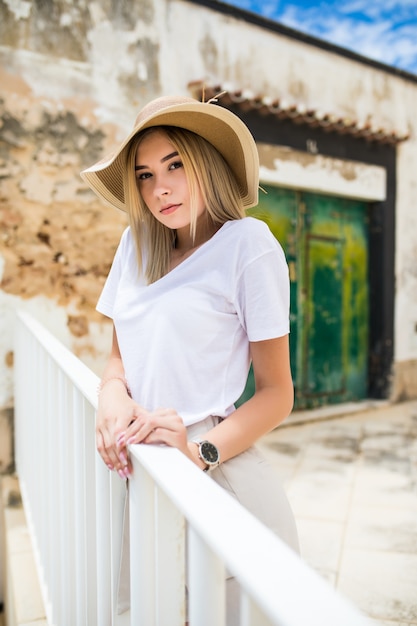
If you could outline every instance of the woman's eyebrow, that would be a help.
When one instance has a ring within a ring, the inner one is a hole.
[[[172,158],[173,157],[178,156],[178,152],[176,151],[175,151],[171,153],[162,158],[160,161],[162,163]],[[145,165],[135,165],[135,170],[145,169],[148,167]]]

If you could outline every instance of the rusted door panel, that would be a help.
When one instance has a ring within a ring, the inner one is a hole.
[[[304,375],[297,388],[297,405],[307,407],[327,403],[364,399],[367,393],[368,322],[367,231],[367,204],[359,201],[306,193],[300,195],[299,212],[303,217],[303,228],[299,233],[299,259],[301,263],[300,280],[301,294],[306,293],[298,315],[299,332],[303,346],[300,366]]]
[[[357,201],[345,201],[345,218],[343,224],[343,229],[345,240],[344,269],[343,296],[344,307],[343,312],[343,336],[345,359],[346,386],[349,391],[349,398],[354,400],[366,398],[368,391],[369,309],[368,250],[368,222],[367,207],[365,203]]]
[[[305,295],[304,344],[302,352],[303,361],[302,366],[301,397],[313,395],[320,396],[345,393],[345,380],[343,364],[342,323],[340,312],[343,306],[343,240],[312,235],[306,238],[305,260],[306,264],[305,287]]]

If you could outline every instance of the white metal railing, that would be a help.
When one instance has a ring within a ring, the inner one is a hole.
[[[29,522],[49,624],[56,626],[185,626],[185,586],[187,582],[190,626],[226,626],[224,573],[227,568],[241,584],[241,626],[274,624],[284,626],[366,626],[368,621],[275,536],[178,451],[167,447],[139,445],[130,448],[135,472],[129,481],[130,525],[131,610],[117,616],[116,595],[122,523],[122,508],[125,486],[116,474],[108,471],[95,451],[94,423],[95,419],[97,377],[43,327],[26,313],[19,313],[16,325],[15,362],[15,429],[17,469],[26,513]]]

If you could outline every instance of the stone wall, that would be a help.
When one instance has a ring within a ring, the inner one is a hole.
[[[79,176],[79,170],[99,157],[106,146],[105,131],[111,138],[111,129],[92,128],[82,109],[36,97],[21,78],[7,72],[3,67],[0,77],[2,88],[0,107],[0,220],[1,330],[0,351],[4,368],[9,371],[13,364],[12,352],[11,313],[17,307],[27,308],[55,331],[59,325],[58,336],[94,369],[102,367],[96,360],[97,350],[94,337],[102,323],[102,318],[95,311],[95,303],[108,271],[121,233],[126,223],[126,215],[102,206],[86,188]],[[8,405],[10,398],[10,384],[5,377],[0,385],[0,405]]]

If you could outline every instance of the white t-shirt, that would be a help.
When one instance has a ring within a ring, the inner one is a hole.
[[[239,220],[226,222],[212,237],[179,265],[155,283],[147,285],[144,277],[138,275],[135,246],[129,227],[123,234],[108,277],[97,305],[98,311],[113,319],[126,375],[134,400],[150,411],[161,407],[175,409],[187,426],[213,415],[225,417],[235,410],[234,404],[244,391],[250,364],[249,343],[283,336],[289,333],[289,288],[288,269],[283,250],[264,222],[250,217]]]

